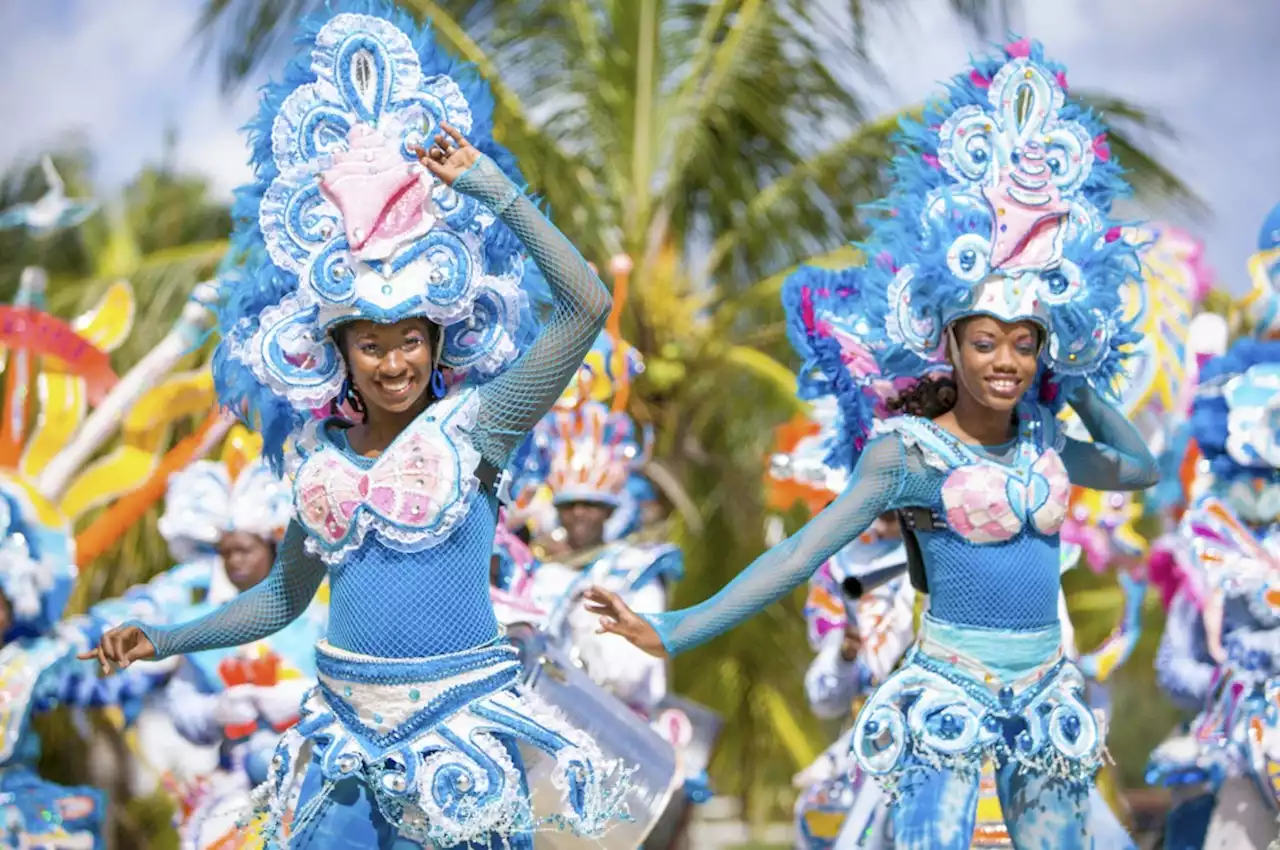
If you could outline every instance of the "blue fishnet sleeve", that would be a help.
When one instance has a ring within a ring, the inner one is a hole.
[[[1159,478],[1158,466],[1139,431],[1122,413],[1111,405],[1093,387],[1086,387],[1074,396],[1070,402],[1094,442],[1067,439],[1061,456],[1072,484],[1092,489],[1107,491],[1128,491],[1144,489],[1155,485]]]
[[[305,611],[326,575],[324,563],[304,550],[305,532],[295,520],[289,526],[269,575],[264,581],[209,614],[189,622],[170,626],[135,623],[155,646],[157,659],[183,654],[238,646],[266,638],[287,626]]]
[[[488,462],[504,469],[513,449],[550,408],[572,378],[604,325],[612,306],[611,295],[572,244],[489,158],[484,156],[454,183],[454,188],[486,205],[516,234],[550,286],[554,300],[551,317],[529,348],[509,369],[480,388],[481,405],[474,443]]]
[[[909,476],[902,439],[896,433],[871,441],[859,459],[845,492],[794,535],[762,555],[713,597],[693,607],[665,613],[642,616],[653,625],[668,652],[673,655],[695,647],[728,630],[781,599],[807,580],[824,562],[866,530],[879,515],[898,506]]]
[[[1156,681],[1178,708],[1186,710],[1202,709],[1218,667],[1210,659],[1204,637],[1204,630],[1198,606],[1193,598],[1185,593],[1178,593],[1171,602],[1164,631],[1155,660]]]

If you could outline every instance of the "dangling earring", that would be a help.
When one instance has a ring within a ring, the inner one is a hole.
[[[434,329],[434,354],[430,387],[434,399],[439,400],[445,397],[447,390],[443,373],[439,365],[442,359],[445,340],[445,329],[437,325]]]
[[[354,412],[360,416],[363,422],[367,418],[367,408],[359,392],[352,383],[348,379],[344,379],[341,397],[350,407]]]

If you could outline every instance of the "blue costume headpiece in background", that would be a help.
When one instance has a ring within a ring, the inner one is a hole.
[[[1254,322],[1253,336],[1236,341],[1225,355],[1212,359],[1203,367],[1192,409],[1191,433],[1209,466],[1208,493],[1224,499],[1248,522],[1265,525],[1280,521],[1280,308],[1280,206],[1275,207],[1264,222],[1259,235],[1258,252],[1249,259],[1255,287],[1248,300]]]
[[[1082,381],[1108,392],[1129,347],[1140,338],[1122,315],[1122,285],[1141,274],[1135,247],[1126,242],[1110,216],[1113,200],[1129,191],[1106,143],[1104,126],[1086,108],[1067,99],[1064,67],[1045,59],[1041,44],[1023,40],[1006,45],[1002,56],[980,59],[946,85],[946,95],[927,104],[921,120],[903,119],[892,164],[893,189],[879,204],[864,251],[866,266],[841,271],[801,268],[785,282],[783,295],[794,343],[806,360],[802,381],[814,395],[833,391],[840,401],[843,435],[831,457],[832,464],[852,467],[886,401],[925,376],[950,371],[945,357],[949,326],[961,319],[984,314],[1005,322],[1032,321],[1045,332],[1034,393],[1055,407]]]
[[[3,642],[18,638],[39,636],[55,626],[63,617],[77,577],[74,537],[69,523],[30,486],[13,477],[0,474],[0,582],[0,589],[10,610],[10,621]]]
[[[451,124],[522,186],[514,158],[492,139],[492,96],[473,68],[450,57],[436,45],[430,31],[387,0],[335,0],[303,22],[295,41],[306,48],[287,66],[283,80],[265,87],[258,116],[249,128],[256,181],[237,191],[228,299],[219,321],[223,339],[214,362],[220,401],[254,421],[264,435],[264,455],[279,467],[286,438],[313,411],[325,408],[342,393],[347,369],[330,331],[342,323],[363,319],[387,324],[419,316],[444,328],[442,362],[452,383],[489,378],[514,360],[535,335],[537,295],[546,288],[514,234],[483,206],[440,182],[418,160],[414,148],[429,148],[443,121]]]

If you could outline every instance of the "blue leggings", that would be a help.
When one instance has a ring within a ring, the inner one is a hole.
[[[328,797],[290,839],[289,850],[412,850],[516,850],[533,850],[533,834],[494,835],[483,841],[437,848],[400,836],[395,825],[386,819],[373,796],[371,789],[359,778],[340,781],[329,792]],[[297,811],[301,810],[320,793],[324,783],[319,764],[313,759],[303,780]],[[504,742],[509,755],[518,769],[523,770],[521,756],[513,742]]]
[[[1135,846],[1101,796],[1093,789],[1087,794],[1058,780],[1018,769],[1017,763],[1007,762],[996,768],[997,792],[1013,844],[1019,850],[1121,850]],[[895,850],[968,850],[973,836],[981,777],[968,777],[954,772],[929,769],[911,774],[891,812]]]

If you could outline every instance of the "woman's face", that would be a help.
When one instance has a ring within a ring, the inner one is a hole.
[[[218,543],[217,550],[223,562],[227,576],[238,591],[243,592],[253,587],[266,578],[273,564],[275,552],[273,545],[253,534],[238,531],[225,534]]]
[[[1008,324],[986,316],[979,316],[960,323],[955,327],[956,351],[952,355],[959,385],[985,407],[997,410],[1011,410],[1030,386],[1036,374],[1040,335],[1039,327],[1030,322]]]
[[[368,407],[392,413],[401,413],[414,409],[428,391],[432,369],[432,349],[428,322],[424,319],[414,318],[387,325],[359,319],[344,327],[343,340],[352,383]]]

